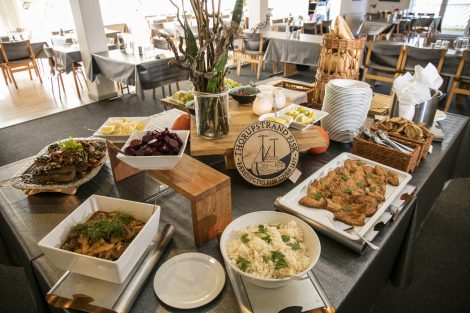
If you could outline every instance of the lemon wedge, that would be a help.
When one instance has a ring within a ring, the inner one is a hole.
[[[297,122],[305,125],[310,123],[313,122],[313,116],[311,117],[306,116],[305,114],[301,113],[295,118],[295,122]]]
[[[113,125],[108,125],[104,126],[100,128],[100,132],[103,134],[112,134],[114,131],[115,130],[115,126]]]

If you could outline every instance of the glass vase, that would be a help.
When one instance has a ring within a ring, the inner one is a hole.
[[[223,137],[227,135],[229,131],[229,107],[228,102],[229,98],[228,94],[228,90],[220,93],[207,93],[194,91],[195,107],[195,115],[198,135],[208,139],[215,139]]]

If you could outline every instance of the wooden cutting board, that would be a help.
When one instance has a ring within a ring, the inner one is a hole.
[[[192,156],[219,155],[226,155],[226,164],[228,168],[235,168],[230,164],[233,159],[233,149],[236,140],[242,131],[249,125],[258,121],[258,116],[252,112],[252,106],[239,105],[237,101],[229,99],[230,115],[230,122],[229,133],[223,138],[213,140],[207,139],[197,135],[195,117],[191,116],[190,152]],[[300,152],[313,147],[321,147],[325,145],[325,140],[313,126],[311,129],[301,130],[290,129],[297,140]]]

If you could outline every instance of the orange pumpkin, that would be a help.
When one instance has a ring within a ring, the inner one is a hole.
[[[172,127],[172,130],[190,130],[190,119],[189,114],[182,114],[174,120]]]
[[[321,136],[325,139],[325,145],[322,147],[317,147],[309,149],[309,152],[312,154],[320,154],[326,152],[329,146],[330,141],[329,138],[328,133],[323,128],[319,126],[315,126],[315,127],[319,132]]]

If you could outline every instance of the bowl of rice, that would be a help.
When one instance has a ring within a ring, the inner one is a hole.
[[[225,229],[220,240],[220,247],[225,262],[231,269],[257,286],[264,288],[277,288],[283,286],[293,279],[306,278],[308,273],[319,259],[321,249],[319,238],[311,227],[303,221],[296,217],[288,214],[274,211],[259,211],[244,215],[232,221]]]

